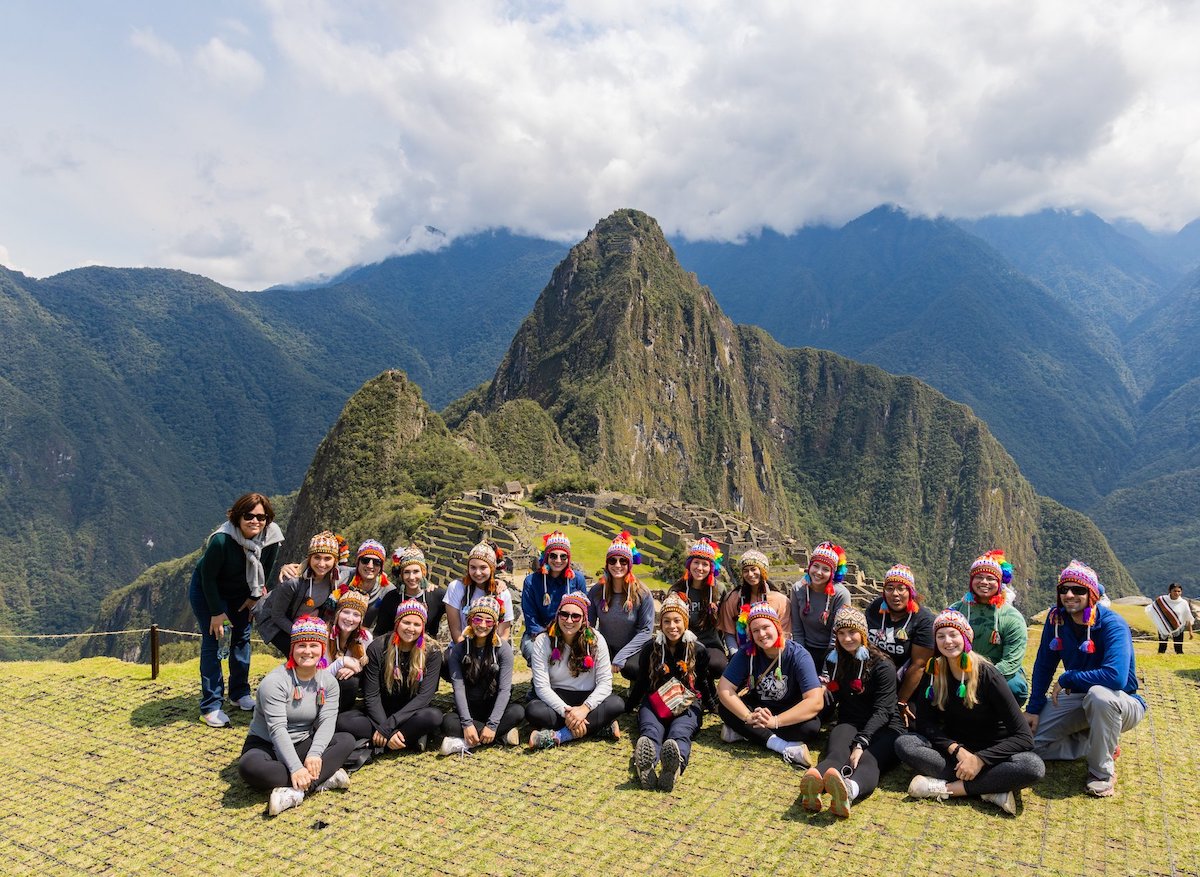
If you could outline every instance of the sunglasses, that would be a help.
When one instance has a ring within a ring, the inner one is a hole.
[[[629,559],[622,557],[611,557],[606,561],[611,565],[618,565],[625,566],[630,564]]]
[[[557,616],[564,621],[581,622],[585,616],[579,613],[577,613],[560,611]]]
[[[485,615],[478,615],[470,617],[469,621],[473,627],[477,627],[494,624],[497,622],[492,617]]]
[[[268,520],[268,516],[264,512],[263,514],[253,513],[246,513],[241,517],[245,521],[255,521],[264,523]]]
[[[563,552],[552,552],[547,555],[548,560],[554,561],[567,560],[569,557],[569,555]]]
[[[1057,592],[1060,595],[1087,596],[1089,592],[1088,588],[1084,586],[1063,585],[1058,587]]]
[[[374,558],[362,558],[357,561],[361,565],[371,567],[382,567],[383,564],[381,560]]]

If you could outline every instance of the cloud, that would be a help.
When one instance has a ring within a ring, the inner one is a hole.
[[[129,38],[130,44],[155,60],[170,67],[180,67],[182,63],[182,58],[178,50],[168,42],[161,38],[150,27],[134,27],[131,32]]]
[[[9,251],[4,245],[0,245],[0,265],[14,271],[19,270],[11,258]]]
[[[229,220],[220,220],[212,227],[193,228],[181,237],[176,249],[180,255],[203,259],[226,259],[243,255],[249,252],[251,248],[250,240],[244,229]]]
[[[245,50],[232,47],[219,37],[214,37],[195,51],[194,59],[200,70],[216,84],[244,92],[253,92],[261,87],[265,78],[265,70],[255,57]]]

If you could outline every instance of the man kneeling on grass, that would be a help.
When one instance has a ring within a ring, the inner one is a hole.
[[[1130,627],[1116,612],[1100,604],[1100,586],[1095,571],[1074,559],[1060,574],[1056,604],[1046,619],[1034,665],[1032,691],[1025,717],[1034,735],[1035,752],[1046,760],[1072,760],[1086,756],[1088,764],[1087,793],[1101,798],[1114,795],[1116,779],[1115,760],[1119,752],[1119,735],[1134,728],[1146,713],[1146,703],[1137,693],[1138,686]],[[1060,661],[1065,671],[1051,681]]]

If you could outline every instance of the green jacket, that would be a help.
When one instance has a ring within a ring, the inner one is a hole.
[[[1023,675],[1022,665],[1027,647],[1027,626],[1020,612],[1010,605],[1003,605],[998,609],[986,604],[970,603],[960,600],[950,607],[967,616],[974,633],[972,649],[992,662],[1007,680],[1019,674]],[[992,637],[994,630],[999,632],[1000,644],[993,644]]]

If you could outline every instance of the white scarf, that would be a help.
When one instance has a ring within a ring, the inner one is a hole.
[[[212,535],[223,533],[231,538],[244,549],[246,560],[246,580],[250,590],[250,596],[256,600],[260,598],[264,591],[266,574],[262,566],[261,555],[264,548],[275,543],[282,543],[284,539],[282,531],[273,521],[267,524],[257,537],[246,539],[240,528],[229,521],[225,521]]]

